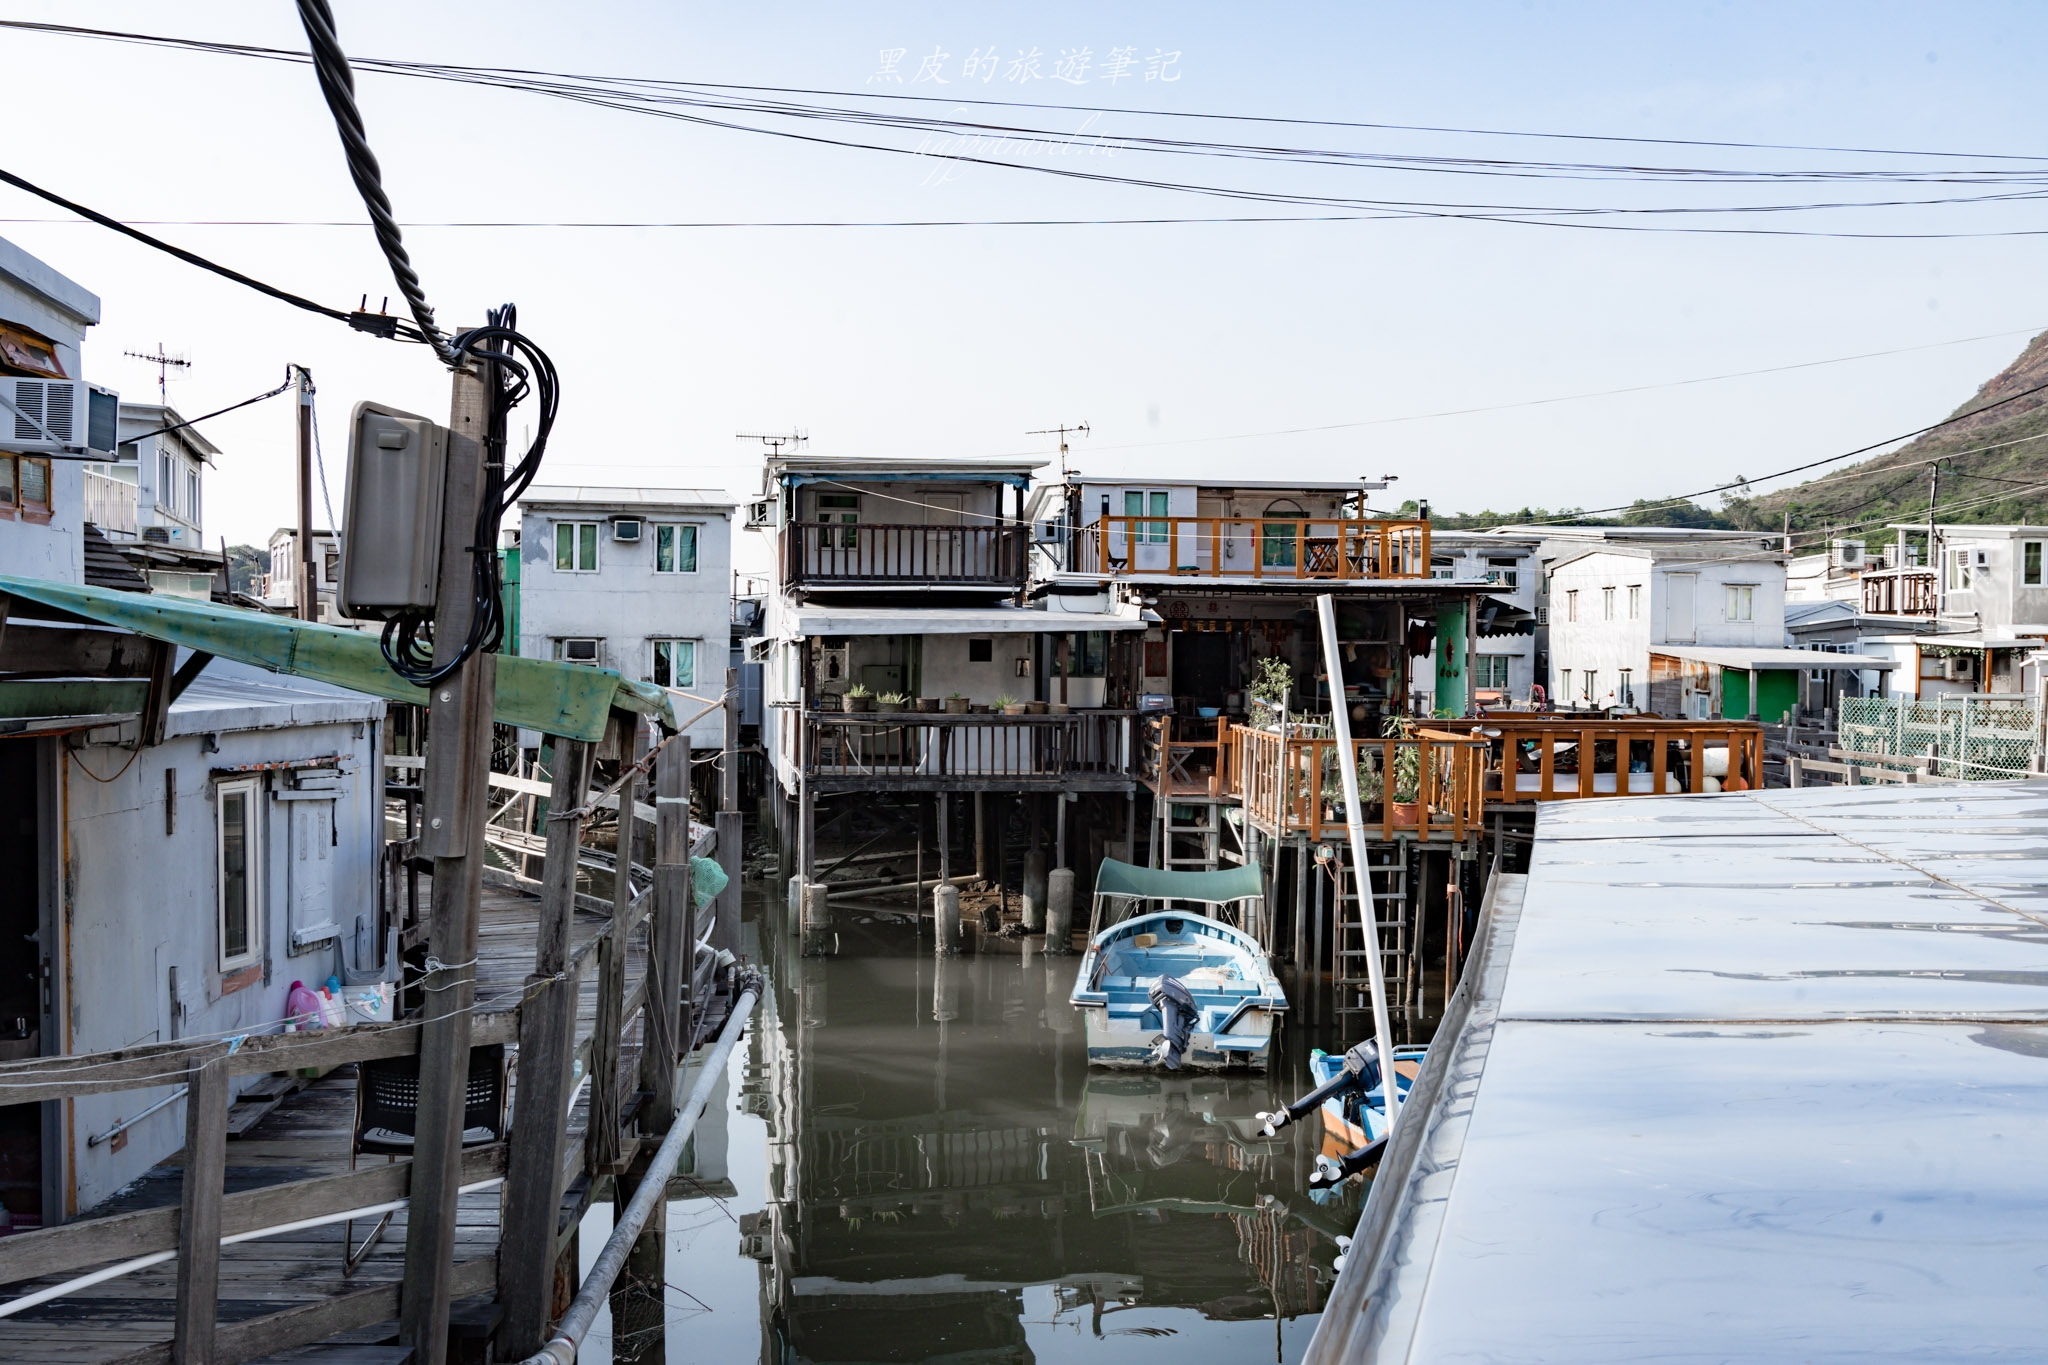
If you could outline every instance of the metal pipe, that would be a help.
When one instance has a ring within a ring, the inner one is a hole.
[[[119,1120],[106,1131],[88,1136],[88,1147],[95,1147],[109,1140],[158,1111],[184,1097],[189,1087],[179,1086],[176,1090],[131,1117]]]
[[[1331,701],[1331,718],[1346,809],[1346,823],[1363,934],[1376,1038],[1382,1076],[1388,1078],[1386,1105],[1389,1136],[1393,1131],[1401,1108],[1397,1085],[1390,1080],[1396,1076],[1385,980],[1378,936],[1377,905],[1372,893],[1355,755],[1352,745],[1348,700],[1345,693],[1332,596],[1326,594],[1316,597],[1326,673]],[[1388,775],[1388,798],[1392,797],[1392,775]]]
[[[740,994],[680,1113],[651,1160],[632,1199],[622,1212],[577,1295],[547,1344],[519,1365],[574,1365],[580,1343],[600,1310],[606,1306],[610,1290],[657,1202],[665,1197],[667,1183],[705,1108],[762,990],[761,974],[751,971],[742,977]]]

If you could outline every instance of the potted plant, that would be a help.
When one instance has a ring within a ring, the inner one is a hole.
[[[876,710],[886,712],[898,712],[907,709],[908,697],[903,693],[891,691],[880,694],[876,699]]]
[[[1055,702],[1048,705],[1049,714],[1060,715],[1071,714],[1072,708],[1068,703]]]
[[[1006,716],[1019,716],[1027,714],[1027,703],[1018,700],[1005,695],[1000,695],[993,704],[1000,713]]]
[[[1249,690],[1253,699],[1275,712],[1284,712],[1293,686],[1292,667],[1276,656],[1269,656],[1259,661]]]
[[[1026,701],[1025,705],[1027,714],[1037,715],[1046,714],[1048,703],[1041,701]]]
[[[841,703],[843,711],[865,713],[874,710],[874,698],[871,690],[862,684],[856,684],[843,694]]]
[[[937,713],[940,709],[940,699],[935,697],[918,697],[915,702],[915,709],[920,713]]]
[[[970,707],[970,701],[965,695],[954,691],[944,699],[943,708],[945,713],[951,715],[964,715],[969,713]]]
[[[1401,743],[1394,749],[1389,797],[1392,804],[1392,823],[1397,826],[1415,827],[1420,825],[1421,746],[1411,743]],[[1413,740],[1414,725],[1411,719],[1400,716],[1388,716],[1383,731],[1386,737],[1404,741]]]

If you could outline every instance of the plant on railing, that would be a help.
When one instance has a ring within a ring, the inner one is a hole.
[[[1393,757],[1392,800],[1396,805],[1409,805],[1419,801],[1422,757],[1419,745],[1412,742],[1415,737],[1415,723],[1410,717],[1391,715],[1386,718],[1382,733],[1384,737],[1406,742],[1397,745]]]
[[[1253,698],[1277,709],[1284,709],[1293,687],[1293,672],[1291,666],[1277,657],[1270,656],[1260,660],[1249,690]]]
[[[842,708],[849,712],[868,712],[873,710],[874,702],[872,691],[863,684],[855,684],[842,695]]]
[[[900,692],[891,691],[882,693],[877,698],[878,705],[884,709],[898,710],[903,708],[909,700],[908,695]]]

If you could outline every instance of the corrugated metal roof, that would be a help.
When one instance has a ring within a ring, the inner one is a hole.
[[[1820,668],[1847,669],[1889,669],[1897,666],[1897,661],[1885,656],[1845,654],[1780,647],[1721,647],[1659,644],[1650,646],[1649,653],[1712,665],[1746,670]]]
[[[2048,1206],[2038,1171],[2048,1120],[2048,782],[1934,788],[1820,789],[1546,805],[1528,878],[1503,878],[1468,974],[1379,1176],[1308,1360],[1830,1361],[2034,1358],[2040,1353],[2041,1231]]]

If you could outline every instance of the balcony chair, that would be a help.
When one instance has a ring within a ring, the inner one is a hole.
[[[389,1163],[414,1150],[419,1090],[419,1057],[415,1055],[368,1060],[359,1064],[355,1120],[352,1128],[351,1171],[356,1170],[358,1154],[385,1154]],[[507,1065],[504,1044],[472,1048],[465,1090],[462,1143],[465,1148],[504,1140],[506,1129]],[[389,1210],[380,1216],[359,1249],[353,1241],[353,1219],[345,1223],[344,1274],[350,1276],[379,1241],[393,1215]]]

